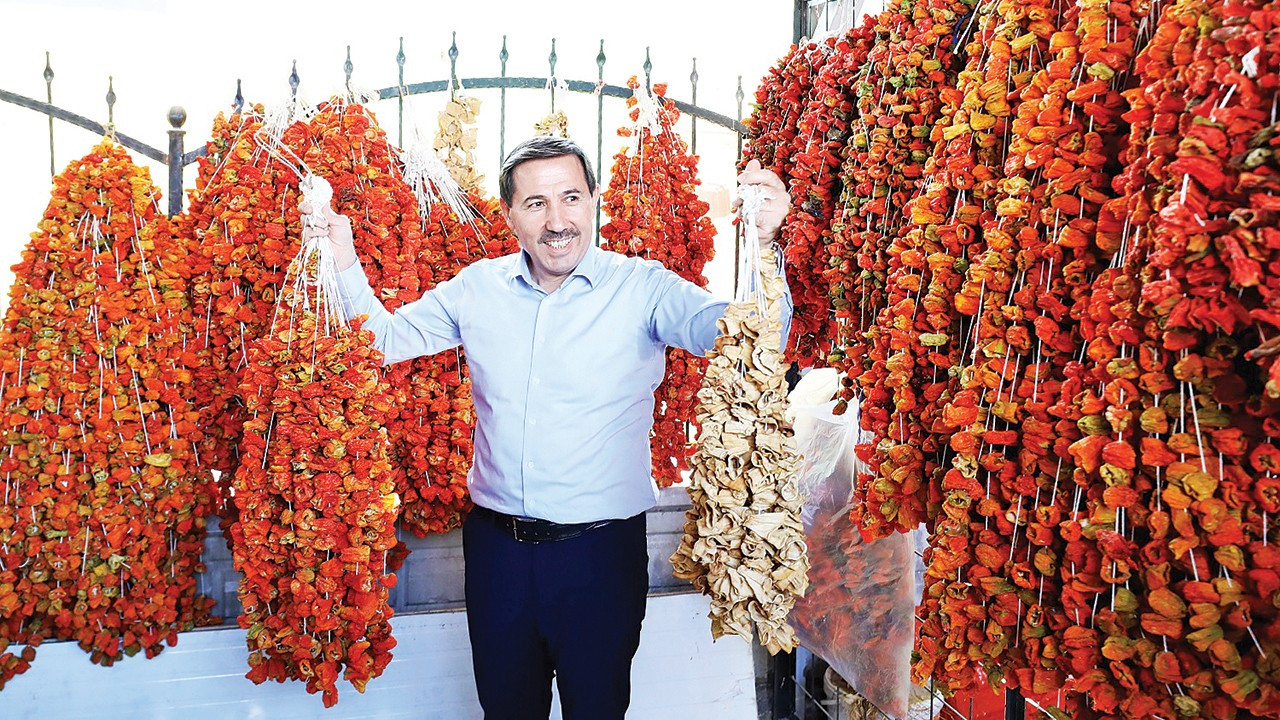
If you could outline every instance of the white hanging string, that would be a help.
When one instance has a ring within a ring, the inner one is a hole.
[[[1261,50],[1260,46],[1252,49],[1245,54],[1241,59],[1242,70],[1245,75],[1251,78],[1257,78],[1259,69],[1257,60]]]
[[[765,196],[762,189],[755,185],[745,185],[738,188],[741,201],[739,216],[743,229],[742,241],[743,245],[739,254],[739,262],[738,285],[735,296],[736,302],[746,302],[754,298],[757,303],[757,311],[763,318],[766,308],[766,301],[763,285],[759,232],[756,221]]]
[[[637,145],[640,141],[640,128],[648,129],[651,134],[656,137],[662,134],[663,130],[660,101],[644,86],[639,86],[634,89],[633,94],[637,102],[638,115],[633,136]]]
[[[415,129],[413,144],[405,150],[395,149],[403,177],[415,195],[423,223],[427,222],[432,205],[438,201],[444,201],[459,221],[473,224],[477,214],[462,189],[433,148]]]
[[[347,322],[335,258],[327,234],[304,239],[298,254],[293,258],[287,271],[286,285],[291,292],[281,292],[277,298],[272,323],[273,330],[277,327],[282,305],[287,301],[290,306],[310,309],[316,316],[316,331],[328,334],[346,326]],[[309,173],[301,180],[302,203],[309,205],[312,211],[301,216],[303,228],[323,228],[328,226],[323,212],[330,207],[333,192],[329,183],[323,178]]]

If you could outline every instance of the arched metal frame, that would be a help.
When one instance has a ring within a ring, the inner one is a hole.
[[[450,63],[449,79],[405,84],[403,38],[396,59],[399,70],[398,84],[375,91],[378,100],[398,99],[398,144],[403,145],[404,98],[413,95],[446,92],[455,93],[458,89],[477,90],[496,89],[500,91],[500,154],[505,153],[506,107],[506,90],[511,89],[550,90],[551,112],[555,111],[557,89],[597,96],[597,167],[603,162],[603,103],[605,97],[626,98],[634,94],[630,88],[604,83],[604,40],[596,57],[598,76],[595,81],[563,80],[555,76],[557,57],[554,38],[547,57],[549,76],[506,76],[508,56],[505,35],[500,55],[501,75],[458,79],[456,70],[459,53],[455,39],[448,52]],[[50,172],[55,175],[53,120],[57,119],[98,134],[112,133],[123,146],[143,156],[168,167],[168,213],[173,216],[181,212],[183,199],[182,177],[184,168],[206,153],[204,146],[185,152],[185,109],[176,106],[170,109],[167,152],[114,129],[113,117],[116,95],[110,85],[106,97],[109,121],[106,125],[54,105],[52,101],[52,82],[54,75],[46,55],[45,79],[47,88],[46,102],[0,88],[0,100],[44,114],[49,117],[50,151]],[[691,118],[691,148],[697,153],[697,123],[700,118],[737,133],[739,155],[746,129],[741,120],[744,94],[740,75],[736,93],[737,119],[696,105],[699,76],[695,57],[690,78],[692,103],[668,98],[681,112]],[[348,45],[344,66],[347,92],[351,94],[351,77],[354,69]],[[300,83],[295,62],[287,80],[295,97]],[[646,88],[651,85],[652,63],[647,48],[644,68]],[[233,107],[242,108],[244,100],[238,79]]]

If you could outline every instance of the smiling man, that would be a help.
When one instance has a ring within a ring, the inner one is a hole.
[[[630,666],[638,645],[648,586],[645,511],[656,503],[649,446],[655,391],[664,376],[666,347],[673,345],[704,356],[718,334],[716,323],[729,305],[658,264],[602,250],[592,243],[592,220],[599,196],[595,175],[583,151],[571,141],[543,136],[518,145],[504,162],[499,179],[502,210],[520,245],[519,253],[475,263],[415,301],[389,314],[377,300],[355,256],[349,219],[327,210],[328,225],[307,233],[330,236],[351,315],[363,314],[388,364],[464,346],[471,375],[476,414],[475,457],[468,484],[475,506],[463,528],[466,606],[478,695],[488,720],[547,719],[554,676],[566,720],[622,720],[630,701]],[[752,163],[738,181],[762,186],[765,200],[757,219],[762,245],[771,245],[790,204],[780,178]]]

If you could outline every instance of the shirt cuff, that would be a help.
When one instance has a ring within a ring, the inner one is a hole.
[[[358,315],[370,315],[369,303],[377,301],[361,263],[357,260],[353,265],[337,273],[338,282],[341,289],[341,298],[346,316],[352,318]]]

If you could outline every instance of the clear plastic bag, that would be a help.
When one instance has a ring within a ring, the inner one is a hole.
[[[804,500],[803,517],[810,556],[810,590],[795,606],[789,620],[801,644],[826,661],[854,689],[890,717],[904,719],[911,716],[910,656],[914,634],[914,614],[918,596],[913,535],[899,534],[865,543],[848,517],[855,474],[860,465],[853,448],[861,440],[856,404],[851,404],[844,415],[833,416],[834,401],[820,401],[824,390],[835,381],[818,369],[806,375],[791,395],[796,444],[804,459],[799,482]]]

